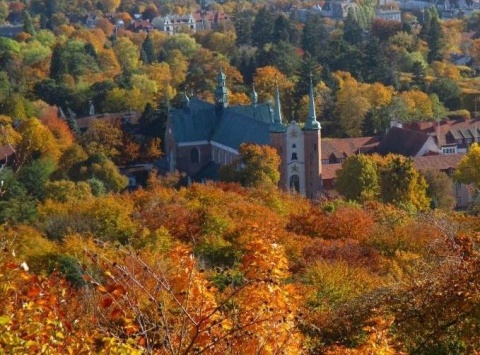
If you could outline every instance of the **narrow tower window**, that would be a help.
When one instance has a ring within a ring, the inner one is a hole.
[[[196,147],[195,147],[191,149],[190,153],[191,163],[199,163],[200,161],[200,150]]]

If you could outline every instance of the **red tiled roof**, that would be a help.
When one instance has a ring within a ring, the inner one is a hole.
[[[455,169],[464,155],[460,154],[455,154],[451,155],[440,155],[417,157],[413,158],[414,167],[418,170],[423,171],[428,170],[432,170],[443,171],[451,169]]]
[[[7,144],[7,145],[0,146],[0,161],[4,160],[5,159],[15,153],[15,151],[12,146]]]
[[[119,120],[128,119],[132,124],[136,124],[141,116],[141,113],[137,112],[127,113],[112,113],[98,114],[93,116],[89,116],[83,117],[77,119],[77,125],[79,129],[84,129],[88,128],[93,121],[98,120],[102,120],[107,121],[111,123],[114,123]]]
[[[330,180],[335,178],[338,170],[339,170],[342,168],[342,164],[325,164],[323,165],[322,166],[322,180]]]
[[[448,133],[451,132],[453,136],[454,136],[462,130],[469,130],[473,132],[476,130],[474,129],[480,130],[480,120],[470,119],[453,119],[449,120],[444,120],[440,121],[440,125],[437,130],[437,122],[433,121],[424,122],[408,124],[404,124],[405,128],[415,131],[419,131],[428,134],[432,134],[436,137],[439,133],[439,145],[443,146],[447,144],[447,140],[446,138]]]
[[[360,137],[356,138],[328,138],[322,139],[322,155],[323,159],[327,159],[333,154],[337,158],[344,158],[355,154],[362,153],[368,153],[372,151],[380,142],[380,138],[376,137]]]

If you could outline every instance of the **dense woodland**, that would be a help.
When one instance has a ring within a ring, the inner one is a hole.
[[[192,13],[201,7],[189,1],[53,0],[1,1],[0,23],[22,21],[25,30],[12,39],[0,36],[0,146],[14,151],[0,166],[0,349],[6,353],[86,353],[125,354],[145,353],[284,354],[471,354],[480,349],[480,271],[478,210],[454,212],[449,190],[452,183],[444,173],[417,173],[409,159],[397,156],[350,156],[338,176],[338,189],[345,198],[309,200],[277,190],[279,158],[271,147],[241,146],[242,162],[222,169],[223,182],[182,186],[180,174],[161,176],[152,171],[143,188],[126,192],[127,179],[119,173],[118,166],[158,160],[169,107],[178,104],[181,92],[211,100],[219,67],[226,73],[230,104],[248,103],[252,82],[262,102],[272,98],[275,82],[280,88],[285,119],[305,119],[308,76],[314,81],[317,109],[324,135],[342,137],[384,133],[392,118],[408,121],[475,115],[478,81],[472,68],[455,66],[449,61],[452,54],[469,53],[475,61],[480,61],[480,39],[460,40],[461,31],[480,31],[480,16],[443,22],[434,10],[407,15],[403,24],[372,19],[376,3],[362,1],[360,9],[339,23],[311,14],[303,24],[293,10],[288,16],[284,10],[307,5],[277,1],[266,4],[236,1],[209,5],[212,11],[226,12],[232,19],[207,30],[170,36],[161,32],[137,33],[127,28],[136,13],[149,20],[161,15]],[[138,125],[99,120],[80,132],[76,118],[90,114],[90,101],[97,112],[142,111]],[[480,189],[480,147],[474,144],[458,168],[456,180]],[[87,15],[97,16],[96,28],[85,27]],[[125,27],[114,27],[118,19],[124,20]]]

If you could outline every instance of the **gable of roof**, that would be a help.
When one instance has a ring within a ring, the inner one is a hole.
[[[407,156],[416,156],[430,137],[430,136],[425,133],[406,129],[398,127],[392,127],[379,145],[378,148],[378,153],[385,155],[391,153]]]
[[[322,156],[330,158],[332,156],[338,159],[343,158],[360,153],[370,153],[376,148],[380,141],[380,137],[358,137],[356,138],[326,138],[322,139],[321,145],[322,151]]]

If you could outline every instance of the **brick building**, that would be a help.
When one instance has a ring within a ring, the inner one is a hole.
[[[321,164],[321,143],[320,124],[316,119],[313,91],[313,85],[310,86],[309,114],[303,127],[294,121],[287,125],[283,123],[278,87],[275,91],[275,101],[273,106],[269,103],[258,103],[258,95],[252,91],[250,105],[229,106],[225,74],[220,71],[215,92],[215,103],[210,103],[194,98],[189,99],[185,94],[182,108],[173,110],[168,120],[165,139],[165,150],[170,171],[178,170],[187,174],[195,180],[213,177],[220,166],[231,163],[239,157],[239,146],[246,142],[275,147],[281,158],[280,173],[280,187],[288,191],[295,191],[314,199],[322,191]]]

